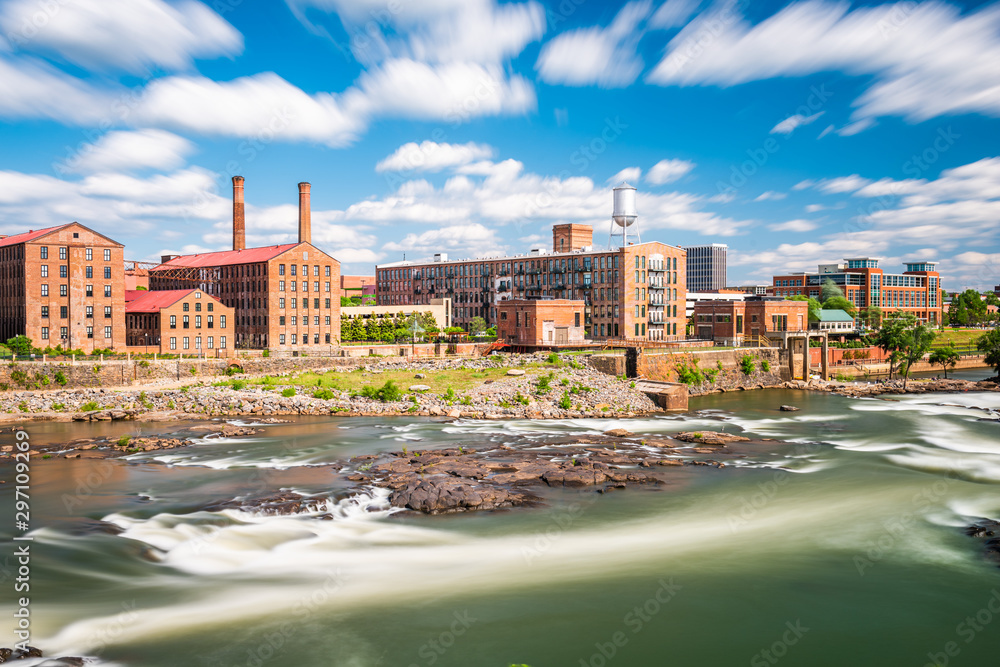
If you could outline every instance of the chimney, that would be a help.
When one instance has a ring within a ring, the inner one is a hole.
[[[245,249],[245,217],[244,194],[244,179],[241,175],[232,177],[233,189],[233,250],[241,250]]]
[[[299,190],[299,218],[298,239],[299,243],[311,243],[311,214],[310,193],[311,185],[307,182],[301,182],[298,184]]]

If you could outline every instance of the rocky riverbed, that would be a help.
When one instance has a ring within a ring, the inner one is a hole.
[[[316,388],[283,384],[280,379],[269,385],[254,384],[213,386],[197,383],[174,389],[139,388],[122,390],[94,388],[48,391],[17,391],[0,393],[0,419],[15,421],[34,419],[72,420],[171,419],[212,416],[309,415],[381,416],[402,415],[463,417],[493,419],[528,418],[533,419],[596,416],[616,417],[640,415],[660,410],[653,401],[627,381],[606,375],[569,359],[564,366],[549,368],[539,367],[548,357],[541,355],[521,355],[513,360],[508,355],[479,359],[407,360],[373,360],[360,371],[372,385],[382,384],[385,371],[413,371],[412,382],[400,387],[404,393],[401,400],[386,402],[332,389],[327,397],[317,397]],[[421,385],[421,377],[432,371],[492,369],[512,367],[501,379],[488,380],[454,397],[413,389]],[[538,385],[540,376],[553,373],[551,387],[543,390]]]
[[[898,380],[875,382],[853,382],[814,380],[805,381],[798,380],[781,384],[780,388],[826,391],[852,397],[864,397],[900,394],[948,393],[971,392],[1000,392],[1000,383],[995,379],[976,381],[970,381],[958,379],[911,379],[906,382]]]

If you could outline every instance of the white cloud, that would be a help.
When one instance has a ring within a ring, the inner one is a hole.
[[[395,171],[439,171],[446,168],[468,164],[474,161],[492,158],[496,150],[488,145],[471,142],[464,144],[439,143],[425,140],[419,144],[412,141],[401,146],[389,156],[377,163],[376,172]]]
[[[870,179],[860,177],[857,173],[849,176],[821,180],[814,185],[815,188],[827,194],[833,194],[851,192],[855,191],[871,183]]]
[[[828,208],[824,206],[819,204],[811,204],[806,206],[805,207],[805,211],[809,213],[813,213],[825,210]]]
[[[611,177],[605,182],[616,186],[621,183],[624,182],[638,183],[641,176],[641,168],[637,167],[626,167]]]
[[[835,131],[840,136],[853,136],[875,125],[875,121],[870,118],[862,118],[862,119],[852,123]]]
[[[973,112],[1000,116],[1000,67],[1000,7],[994,5],[962,14],[960,8],[936,2],[886,4],[851,8],[850,4],[815,0],[793,3],[753,27],[744,20],[733,1],[706,11],[686,26],[669,44],[665,55],[648,77],[651,82],[663,85],[732,85],[778,77],[801,76],[824,71],[844,71],[851,75],[874,77],[871,85],[856,101],[855,120],[898,114],[916,122],[941,115]]]
[[[802,181],[801,181],[792,186],[792,190],[796,191],[800,191],[808,188],[814,186],[814,181],[807,179]]]
[[[68,61],[86,68],[102,69],[112,67],[135,73],[154,67],[174,70],[189,68],[194,59],[236,55],[243,50],[242,34],[201,2],[168,3],[161,0],[81,0],[41,3],[36,0],[11,0],[0,9],[0,28],[19,48],[57,54]]]
[[[771,201],[781,200],[785,199],[788,195],[786,193],[782,193],[771,191],[765,191],[753,200],[756,202],[773,200]]]
[[[667,29],[677,27],[684,25],[687,21],[697,10],[701,0],[667,0],[655,13],[650,20],[650,25],[656,28]]]
[[[773,231],[804,232],[808,232],[816,229],[820,226],[813,221],[802,219],[797,219],[786,222],[768,225],[768,228]]]
[[[401,241],[386,243],[382,249],[388,252],[407,252],[419,255],[428,255],[435,252],[464,253],[464,256],[479,257],[505,247],[494,231],[478,223],[449,226],[420,233],[407,234]]]
[[[30,58],[22,58],[15,61],[0,55],[0,116],[11,118],[42,118],[84,125],[99,123],[103,117],[111,117],[113,98],[111,92],[102,90],[67,75],[48,65]]]
[[[796,128],[810,124],[816,120],[826,112],[821,111],[817,113],[807,116],[800,114],[793,115],[780,122],[771,129],[770,134],[778,133],[786,135],[790,135]]]
[[[148,168],[165,171],[179,167],[184,164],[186,156],[193,151],[194,145],[186,139],[162,130],[141,130],[133,132],[117,131],[110,132],[91,144],[86,144],[71,156],[54,167],[61,173],[81,173],[104,172]]]
[[[830,133],[834,131],[835,126],[831,124],[826,126],[821,132],[816,139],[821,139],[826,136]]]
[[[664,159],[653,166],[646,175],[646,182],[656,185],[660,185],[677,180],[687,174],[695,167],[694,163],[685,160],[675,159]]]
[[[549,83],[578,86],[595,84],[605,88],[623,87],[635,82],[645,65],[636,50],[642,34],[640,26],[650,13],[651,7],[649,0],[641,0],[625,4],[608,28],[588,28],[564,32],[545,44],[536,63],[540,78]]]

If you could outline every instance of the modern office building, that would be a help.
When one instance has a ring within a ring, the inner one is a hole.
[[[727,281],[727,256],[728,246],[724,244],[710,244],[707,245],[683,247],[687,252],[687,290],[695,292],[704,292],[724,289]]]
[[[934,262],[905,263],[906,270],[899,274],[886,274],[879,266],[878,258],[860,257],[844,259],[844,263],[819,265],[816,273],[795,273],[773,276],[774,295],[784,297],[802,294],[819,299],[823,284],[830,279],[843,291],[846,298],[859,308],[878,307],[885,313],[899,310],[912,313],[922,322],[937,324],[942,321],[942,306],[940,277]]]
[[[178,256],[164,256],[160,264],[148,270],[150,291],[198,288],[234,309],[233,343],[237,349],[264,349],[294,351],[325,350],[340,343],[340,265],[338,261],[313,245],[311,239],[310,184],[299,183],[299,229],[298,242],[267,247],[245,248],[244,179],[238,176],[233,178],[233,250]]]
[[[490,324],[499,324],[497,306],[507,300],[542,299],[581,300],[584,304],[584,327],[590,339],[637,338],[652,340],[677,340],[685,337],[685,252],[682,248],[657,242],[645,242],[607,250],[594,248],[592,239],[593,229],[588,225],[562,224],[553,226],[553,251],[533,250],[527,255],[474,259],[451,260],[442,252],[429,261],[405,261],[377,265],[376,286],[379,304],[428,304],[433,299],[447,297],[453,299],[454,325],[465,327],[473,317],[481,316]]]
[[[67,224],[0,238],[0,341],[20,335],[28,336],[36,348],[61,346],[65,349],[78,349],[88,353],[96,349],[125,350],[124,246],[74,221]]]

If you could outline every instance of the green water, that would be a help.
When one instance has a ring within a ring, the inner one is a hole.
[[[107,665],[184,665],[507,666],[652,665],[996,665],[1000,634],[1000,569],[984,559],[980,544],[959,530],[974,517],[1000,518],[1000,422],[1000,395],[975,393],[858,400],[816,393],[771,390],[700,397],[687,415],[643,419],[499,422],[312,418],[270,427],[257,438],[202,443],[183,449],[113,461],[33,460],[32,642],[52,653],[94,656]],[[602,431],[613,426],[644,433],[729,429],[783,442],[722,469],[677,468],[666,486],[601,495],[589,490],[552,492],[543,508],[435,517],[391,514],[379,494],[330,503],[333,520],[198,511],[207,503],[277,487],[324,495],[345,493],[349,487],[318,465],[363,452],[530,438]],[[31,437],[52,442],[136,425],[36,424]],[[13,516],[12,469],[0,467],[3,516]],[[12,561],[0,562],[5,619],[13,596]],[[128,529],[121,536],[89,531],[86,520],[103,519]],[[781,403],[799,405],[801,412],[778,412]],[[12,534],[10,520],[0,523],[5,539]]]

